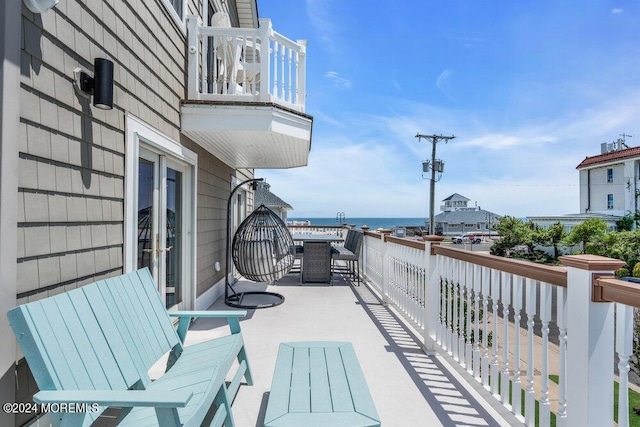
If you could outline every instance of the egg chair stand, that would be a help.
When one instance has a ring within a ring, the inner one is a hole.
[[[227,247],[225,269],[225,304],[232,307],[247,309],[256,309],[272,307],[282,304],[285,298],[281,294],[265,291],[250,291],[236,292],[229,280],[229,269],[232,258],[239,273],[249,280],[272,283],[284,276],[291,268],[293,264],[293,257],[290,253],[293,242],[286,225],[277,215],[263,205],[259,207],[240,224],[232,242],[231,229],[231,206],[233,198],[237,190],[244,185],[250,183],[255,188],[256,183],[264,180],[260,178],[246,180],[235,187],[229,196],[227,210]],[[268,302],[251,304],[242,300],[252,299],[266,299]]]

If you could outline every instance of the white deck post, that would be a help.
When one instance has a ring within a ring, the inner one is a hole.
[[[199,77],[199,46],[198,33],[199,17],[195,16],[188,16],[187,19],[188,43],[188,80],[187,84],[188,96],[189,100],[195,100],[199,99],[198,79]]]
[[[294,101],[297,107],[301,108],[301,111],[304,112],[304,108],[306,104],[306,56],[307,40],[297,40],[297,42],[302,48],[299,54],[299,61],[296,70],[296,83],[297,87],[296,96]]]
[[[592,282],[595,274],[612,275],[614,271],[621,267],[624,263],[618,260],[592,255],[560,256],[561,263],[567,267],[567,349],[566,385],[567,417],[565,427],[599,427],[613,424],[614,340],[614,304],[605,302],[592,302]]]
[[[270,93],[271,77],[270,73],[271,65],[271,39],[273,32],[272,24],[270,19],[262,18],[259,20],[260,54],[260,86],[259,101],[268,102],[270,99]]]
[[[388,304],[389,300],[388,295],[388,283],[389,279],[388,258],[388,244],[386,240],[387,235],[381,232],[382,252],[382,279],[381,288],[383,300],[383,304]]]
[[[427,355],[436,355],[436,342],[439,312],[441,303],[440,298],[440,279],[441,273],[438,269],[435,255],[432,250],[433,247],[441,243],[438,241],[427,241],[425,244],[424,257],[424,262],[426,274],[425,293],[425,307],[424,320],[425,324],[424,328],[423,345],[424,350]]]

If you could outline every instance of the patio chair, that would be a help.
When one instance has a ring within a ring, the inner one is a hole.
[[[330,266],[331,262],[331,245],[325,242],[305,242],[302,260],[302,267],[301,282],[314,282],[331,283],[331,270]]]
[[[331,255],[332,261],[332,269],[335,278],[335,273],[339,272],[352,278],[359,285],[360,281],[359,260],[364,234],[360,231],[349,229],[345,241],[344,246],[333,247]],[[345,265],[340,265],[335,261],[344,261]]]
[[[234,74],[242,52],[242,47],[236,37],[226,36],[216,36],[212,38],[211,50],[212,49],[209,66],[210,86],[215,82],[215,89],[217,94],[234,94],[236,89],[235,75]],[[228,14],[224,12],[216,12],[211,19],[211,26],[215,28],[231,28],[231,22]]]
[[[215,37],[213,48],[215,52],[215,56],[210,65],[209,75],[214,77],[217,83],[217,94],[235,94],[243,91],[242,85],[251,86],[252,91],[245,87],[243,92],[257,92],[259,88],[260,68],[260,50],[255,40],[243,40],[237,37],[229,36]],[[211,19],[211,26],[217,28],[231,28],[231,23],[228,14],[224,12],[216,12]]]

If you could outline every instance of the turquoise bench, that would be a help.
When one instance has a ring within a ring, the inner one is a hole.
[[[345,342],[293,342],[280,344],[265,416],[264,427],[307,427],[316,426],[321,427],[380,426],[380,421],[364,377],[352,345]]]
[[[108,407],[121,408],[118,422],[119,426],[200,426],[205,417],[215,426],[234,426],[231,405],[243,376],[249,386],[252,380],[238,319],[246,315],[245,311],[230,311],[166,312],[148,268],[135,272],[90,284],[65,293],[19,306],[9,311],[8,318],[40,391],[34,395],[34,401],[40,404],[68,405],[82,410],[50,413],[55,426],[88,426]],[[184,340],[191,320],[198,317],[226,318],[232,334],[185,347]],[[166,371],[159,379],[152,382],[147,372],[164,355],[169,353]],[[228,387],[224,379],[234,366],[238,366]],[[179,318],[177,330],[169,316]],[[213,406],[218,407],[212,416]]]

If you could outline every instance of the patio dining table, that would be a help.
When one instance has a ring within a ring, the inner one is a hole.
[[[332,235],[305,233],[297,233],[292,235],[294,242],[303,242],[304,251],[301,275],[301,279],[303,283],[318,282],[329,283],[331,280],[331,242],[340,242],[345,239],[336,235]]]

